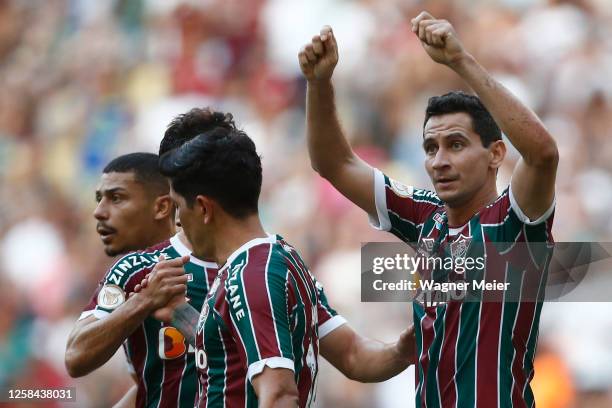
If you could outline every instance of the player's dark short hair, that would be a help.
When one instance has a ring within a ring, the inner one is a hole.
[[[174,149],[182,145],[196,136],[218,127],[230,130],[236,129],[232,114],[212,110],[208,108],[194,108],[184,114],[179,115],[172,120],[168,127],[160,144],[159,153],[160,157],[169,151]]]
[[[217,201],[227,213],[237,218],[243,218],[258,212],[258,202],[262,181],[261,157],[256,152],[255,144],[245,132],[236,128],[232,122],[231,126],[219,126],[200,134],[171,151],[165,153],[160,159],[160,169],[162,174],[170,178],[174,190],[184,198],[191,208],[197,195],[207,196]]]
[[[428,102],[425,115],[424,126],[431,117],[460,112],[467,113],[471,118],[474,131],[480,136],[483,146],[487,147],[493,142],[502,139],[502,133],[492,116],[477,96],[471,95],[461,91],[453,91],[443,95],[431,97]]]
[[[108,163],[103,170],[103,173],[109,173],[113,172],[122,173],[126,173],[130,172],[134,174],[135,180],[143,185],[151,193],[157,195],[169,194],[169,183],[166,177],[161,174],[159,170],[159,156],[152,153],[136,152],[119,156]]]

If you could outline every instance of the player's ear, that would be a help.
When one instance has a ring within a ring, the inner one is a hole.
[[[210,197],[202,195],[198,195],[195,200],[197,209],[204,223],[207,224],[211,223],[214,212],[214,201]]]
[[[491,168],[497,169],[500,167],[504,159],[506,152],[506,144],[501,140],[492,142],[489,146],[490,164]]]
[[[160,220],[170,217],[174,214],[175,208],[172,200],[168,194],[163,195],[159,196],[155,199],[154,208],[154,220]]]

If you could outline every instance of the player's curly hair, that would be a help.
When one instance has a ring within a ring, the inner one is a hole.
[[[176,116],[170,123],[160,144],[159,151],[160,157],[167,152],[176,148],[198,135],[216,128],[223,128],[229,130],[236,130],[236,126],[232,114],[213,110],[208,107],[203,108],[192,108],[189,112]]]
[[[231,115],[213,111],[213,116],[220,125],[211,127],[193,137],[190,132],[198,128],[196,120],[173,134],[173,140],[184,140],[181,145],[164,153],[161,157],[159,164],[161,173],[171,179],[173,189],[185,199],[188,205],[192,207],[197,195],[204,195],[216,200],[227,213],[239,219],[258,212],[259,195],[261,190],[262,178],[261,160],[256,151],[255,144],[245,132],[236,128]],[[172,122],[183,120],[188,116],[182,115]],[[186,115],[193,114],[193,110]]]
[[[428,102],[425,115],[424,126],[432,116],[437,116],[459,112],[467,113],[472,119],[472,125],[475,132],[480,136],[483,146],[488,147],[493,141],[502,140],[501,131],[492,116],[477,96],[471,95],[461,91],[453,91],[443,95],[431,97]]]

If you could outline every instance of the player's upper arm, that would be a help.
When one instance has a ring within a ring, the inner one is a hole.
[[[260,407],[297,407],[299,403],[299,395],[293,372],[290,370],[282,368],[275,368],[265,367],[263,371],[252,380],[252,384],[257,395],[258,401]]]
[[[376,214],[376,208],[374,190],[374,169],[368,164],[356,155],[354,154],[340,164],[325,172],[320,172],[321,175],[329,181],[342,194],[369,214],[373,215]]]
[[[552,208],[554,202],[555,192],[555,184],[558,161],[558,157],[555,153],[547,160],[542,162],[537,165],[527,164],[523,158],[520,158],[513,173],[511,183],[511,196],[522,213],[532,222],[539,220]]]

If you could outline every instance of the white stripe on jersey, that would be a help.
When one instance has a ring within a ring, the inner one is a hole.
[[[254,328],[254,324],[251,311],[253,310],[250,306],[248,299],[247,294],[246,286],[244,282],[244,275],[249,263],[249,252],[247,249],[246,254],[246,261],[241,271],[240,276],[242,287],[242,291],[244,295],[245,307],[247,308],[251,331],[253,336],[253,339],[257,353],[257,359],[261,361],[261,354],[259,349],[258,342]],[[272,245],[270,245],[268,250],[271,251],[272,249]],[[248,352],[247,355],[247,361],[248,359]],[[230,303],[230,309],[231,307],[231,301]],[[229,274],[228,277],[229,280]]]

